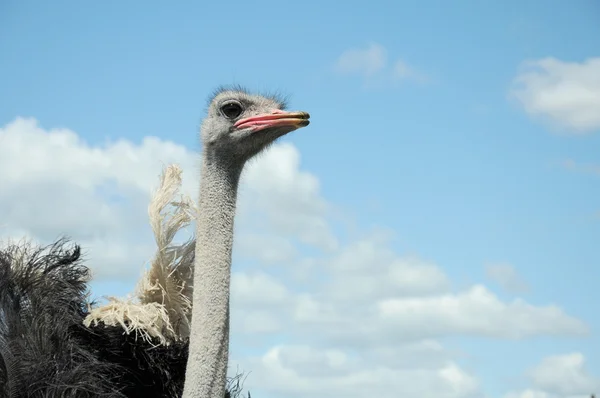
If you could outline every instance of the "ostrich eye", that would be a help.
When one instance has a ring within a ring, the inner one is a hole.
[[[236,102],[229,102],[223,105],[222,105],[220,109],[223,115],[228,118],[230,119],[234,119],[238,117],[243,111],[242,105]]]

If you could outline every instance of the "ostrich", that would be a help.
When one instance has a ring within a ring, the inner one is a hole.
[[[142,397],[186,397],[219,398],[231,396],[226,389],[229,336],[229,289],[233,228],[238,183],[245,163],[281,136],[309,124],[306,112],[285,112],[284,101],[274,96],[258,96],[237,88],[217,90],[211,99],[201,130],[203,145],[199,209],[197,213],[196,239],[181,246],[177,258],[179,269],[167,263],[160,254],[177,252],[176,248],[164,248],[165,241],[157,231],[158,214],[174,193],[180,171],[171,167],[171,186],[163,174],[160,189],[150,206],[150,215],[159,248],[151,269],[141,284],[140,304],[116,300],[108,306],[94,308],[87,300],[88,269],[82,262],[80,248],[62,239],[45,248],[16,243],[0,249],[0,398],[38,397],[109,398]],[[178,220],[164,235],[169,235],[189,220],[179,213]],[[173,289],[154,290],[157,284],[174,286]],[[179,202],[179,210],[186,206]]]
[[[305,112],[286,112],[284,101],[272,96],[267,97],[250,94],[244,90],[221,89],[216,92],[209,105],[208,114],[201,127],[202,151],[202,174],[199,197],[199,212],[196,228],[196,242],[193,286],[192,317],[190,329],[190,342],[183,398],[222,398],[225,390],[229,345],[229,322],[230,276],[234,221],[238,185],[243,168],[247,161],[259,153],[281,136],[309,124],[309,114]]]

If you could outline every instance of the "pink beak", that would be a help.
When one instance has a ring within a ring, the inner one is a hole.
[[[305,112],[287,112],[279,110],[273,110],[272,113],[253,116],[239,120],[233,125],[238,129],[252,129],[252,131],[258,131],[266,128],[287,126],[296,129],[307,126],[309,123],[309,114]]]

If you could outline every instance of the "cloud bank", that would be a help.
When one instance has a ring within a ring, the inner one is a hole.
[[[582,62],[568,62],[549,57],[542,59],[525,62],[521,65],[519,73],[514,79],[510,91],[510,96],[517,101],[529,115],[546,121],[558,127],[564,131],[574,134],[587,134],[600,130],[600,58],[590,58]]]

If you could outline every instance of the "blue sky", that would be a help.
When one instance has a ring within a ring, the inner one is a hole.
[[[575,351],[584,353],[590,373],[600,376],[600,344],[597,285],[600,275],[600,171],[600,127],[582,131],[555,124],[549,117],[530,115],[511,94],[512,81],[523,71],[523,62],[551,57],[573,64],[600,56],[600,4],[592,0],[564,1],[381,1],[333,3],[264,1],[242,2],[138,2],[6,1],[0,5],[0,127],[19,117],[34,117],[44,129],[64,127],[77,132],[91,146],[122,139],[138,143],[146,136],[156,136],[199,151],[197,129],[211,91],[220,84],[239,83],[253,90],[277,90],[291,95],[291,107],[311,112],[311,127],[283,139],[299,149],[303,168],[318,176],[322,196],[353,220],[354,228],[340,222],[333,227],[342,242],[373,228],[394,230],[393,249],[400,253],[413,253],[441,266],[457,290],[481,282],[505,301],[520,297],[534,305],[558,304],[567,314],[585,321],[590,329],[589,337],[537,337],[514,341],[466,335],[449,337],[445,342],[471,354],[465,365],[480,380],[489,396],[498,396],[525,383],[519,373],[536,364],[543,356]],[[486,277],[486,264],[510,264],[529,288],[518,294],[506,290]],[[372,48],[374,57],[365,64],[339,66],[344,53]],[[133,284],[116,281],[98,286],[98,293],[125,293]],[[400,76],[392,70],[400,59],[412,72]]]

